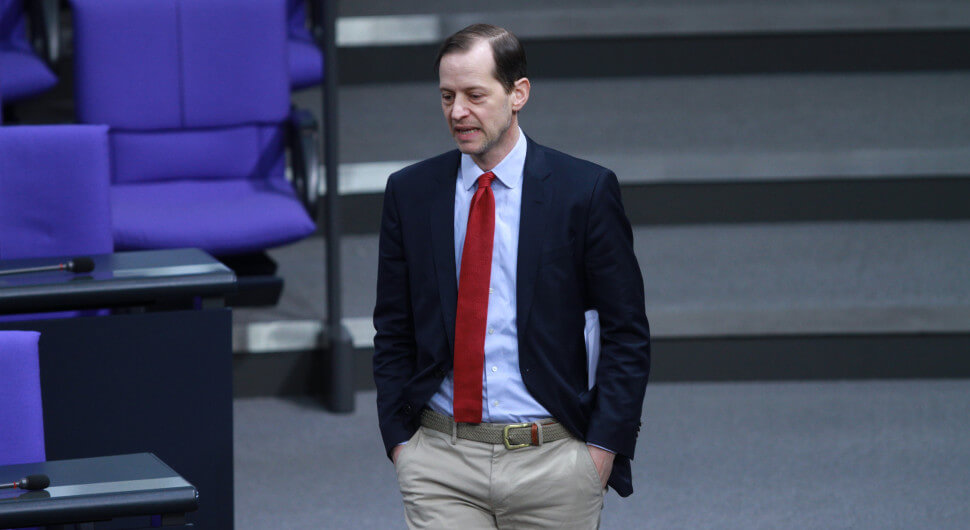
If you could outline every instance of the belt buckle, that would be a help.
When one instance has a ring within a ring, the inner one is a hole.
[[[506,425],[503,429],[503,443],[508,450],[513,450],[531,446],[531,443],[513,444],[510,441],[510,430],[516,428],[531,428],[532,423],[520,423],[518,424],[512,424]]]

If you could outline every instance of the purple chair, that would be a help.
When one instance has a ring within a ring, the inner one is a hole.
[[[307,26],[306,0],[287,0],[288,20],[288,39],[290,84],[292,89],[297,90],[316,85],[322,81],[324,74],[324,64],[323,55]]]
[[[285,0],[72,0],[75,32],[75,97],[79,122],[108,124],[113,163],[111,197],[114,243],[118,250],[198,247],[220,257],[256,252],[304,238],[315,230],[315,225],[284,175],[286,126],[289,119],[289,85],[287,57]]]
[[[31,331],[0,331],[0,386],[4,392],[4,397],[0,404],[0,464],[7,465],[41,462],[46,461],[38,350],[39,333]]]
[[[57,84],[57,78],[41,58],[37,56],[26,38],[27,19],[24,14],[23,0],[0,0],[0,89],[3,93],[5,103],[11,103],[44,92]]]

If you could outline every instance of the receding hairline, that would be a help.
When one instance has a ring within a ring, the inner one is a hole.
[[[441,54],[438,60],[437,67],[440,75],[440,64],[446,57],[453,56],[467,55],[472,53],[483,46],[486,47],[488,54],[492,61],[493,75],[497,75],[497,60],[495,54],[495,50],[487,38],[477,38],[472,41],[468,47],[450,49]]]
[[[488,24],[473,24],[447,37],[441,44],[434,64],[435,72],[440,77],[440,65],[443,58],[449,55],[469,53],[483,43],[488,46],[493,63],[492,68],[492,76],[502,84],[507,92],[511,92],[517,80],[527,76],[525,55],[520,41],[513,33],[504,28]],[[510,44],[517,52],[519,60],[513,63],[517,65],[516,72],[509,72],[507,51]],[[503,48],[500,61],[499,47]]]
[[[492,37],[476,35],[472,35],[466,45],[458,46],[453,46],[442,50],[436,62],[435,66],[436,70],[440,70],[440,63],[445,57],[455,55],[464,55],[470,53],[478,47],[483,45],[487,47],[492,60],[494,73],[497,74],[497,61],[495,48],[491,43],[499,37]]]

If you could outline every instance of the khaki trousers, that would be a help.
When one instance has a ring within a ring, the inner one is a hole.
[[[572,438],[509,451],[503,446],[458,439],[453,443],[450,435],[421,427],[400,453],[395,466],[404,503],[407,524],[410,529],[507,529],[560,528],[588,530],[598,528],[605,493],[585,442]]]

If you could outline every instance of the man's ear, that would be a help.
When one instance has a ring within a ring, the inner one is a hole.
[[[512,99],[512,109],[515,113],[521,110],[529,99],[531,85],[528,78],[523,77],[517,80],[514,84],[511,91]]]

